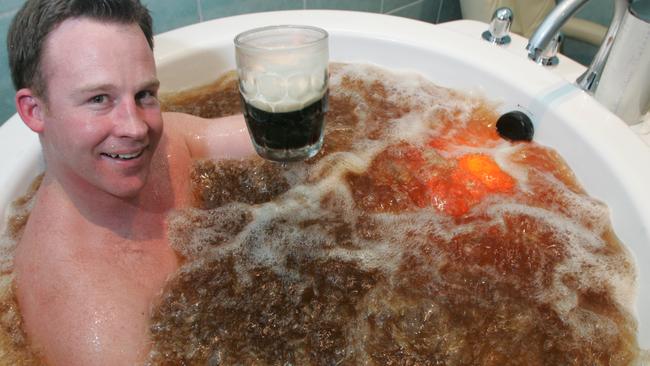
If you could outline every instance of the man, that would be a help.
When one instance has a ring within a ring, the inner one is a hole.
[[[39,135],[46,163],[46,171],[28,222],[15,254],[15,286],[24,328],[31,345],[48,365],[130,365],[142,363],[148,352],[149,311],[167,279],[179,266],[179,260],[168,244],[165,219],[170,210],[188,205],[190,188],[189,173],[192,159],[200,157],[222,158],[247,156],[254,152],[241,116],[209,121],[181,114],[161,114],[157,97],[158,83],[152,49],[151,19],[146,9],[136,0],[28,0],[16,16],[8,36],[10,64],[15,85],[17,110],[27,126]]]

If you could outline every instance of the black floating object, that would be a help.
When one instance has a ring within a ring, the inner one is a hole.
[[[531,120],[525,113],[518,111],[513,111],[504,114],[499,118],[496,125],[499,135],[504,138],[513,141],[532,141],[534,133],[534,128]]]

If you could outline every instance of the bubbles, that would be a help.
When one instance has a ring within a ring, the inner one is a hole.
[[[629,312],[635,274],[629,257],[611,231],[606,207],[583,192],[560,159],[537,144],[514,144],[499,138],[494,127],[497,115],[491,103],[440,87],[413,73],[394,73],[369,65],[331,65],[330,111],[324,147],[318,155],[306,162],[267,166],[258,160],[199,163],[194,174],[199,208],[178,213],[171,222],[173,245],[191,261],[170,283],[153,317],[151,362],[185,363],[388,364],[437,362],[443,364],[626,364],[635,356],[634,323]],[[468,156],[478,156],[475,167],[511,177],[515,183],[507,189],[489,191],[461,174],[461,160]],[[289,81],[297,86],[288,98],[300,98],[315,79],[298,74]],[[444,210],[444,206],[462,206],[464,210]]]

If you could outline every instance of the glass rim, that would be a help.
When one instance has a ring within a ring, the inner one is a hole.
[[[283,24],[285,25],[274,25],[255,28],[247,30],[236,35],[234,39],[234,43],[237,48],[253,50],[263,50],[267,51],[284,50],[288,48],[295,49],[310,47],[329,38],[329,33],[324,29],[319,27],[307,25]],[[244,43],[244,38],[257,33],[261,33],[276,30],[282,30],[280,29],[303,30],[310,31],[320,35],[320,36],[313,40],[296,45],[291,45],[291,47],[273,47],[257,46]]]

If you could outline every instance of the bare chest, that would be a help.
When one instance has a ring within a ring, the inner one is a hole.
[[[122,358],[133,360],[141,359],[148,351],[149,311],[155,304],[167,280],[179,266],[178,259],[164,239],[153,240],[134,243],[115,238],[111,247],[98,242],[87,242],[81,248],[65,248],[64,244],[50,238],[49,244],[40,246],[40,253],[17,253],[15,270],[17,295],[26,333],[31,342],[45,353],[48,358],[61,361],[52,364],[67,364],[66,354],[72,351],[79,355],[87,355],[86,364],[101,364],[100,359]],[[21,243],[25,249],[29,247],[28,243]],[[102,241],[112,239],[105,236]]]

